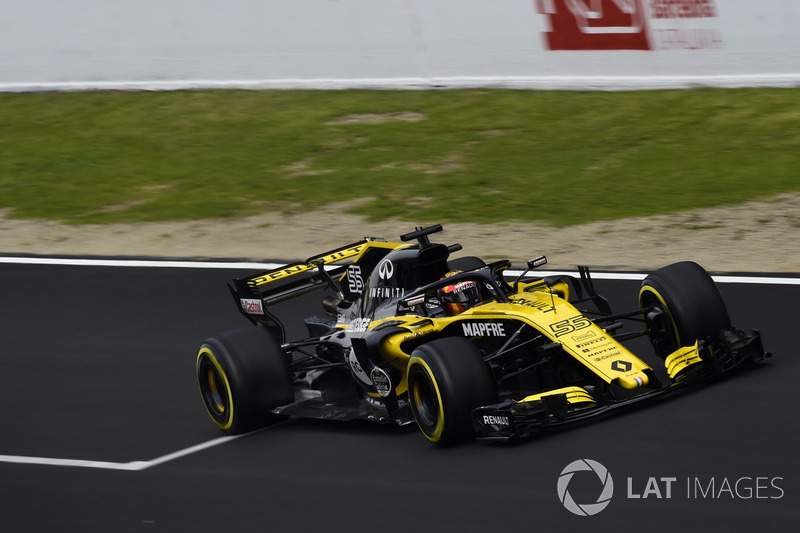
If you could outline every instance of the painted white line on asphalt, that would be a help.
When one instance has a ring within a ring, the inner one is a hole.
[[[228,436],[222,437],[181,450],[165,455],[147,462],[143,469],[158,465],[184,457],[228,442],[239,438],[247,434],[241,434],[243,435]]]
[[[8,463],[53,466],[65,466],[102,469],[117,470],[142,470],[141,462],[120,463],[99,461],[84,460],[64,459],[40,457],[13,456],[5,455],[0,455],[0,462]]]
[[[776,285],[800,285],[800,278],[769,277],[747,276],[722,276],[712,275],[713,280],[718,283],[732,283],[753,284]]]
[[[767,285],[800,285],[800,278],[794,277],[758,276],[716,275],[711,275],[712,279],[718,283],[762,284]],[[630,273],[596,272],[592,271],[591,274],[592,279],[613,280],[622,280],[641,281],[646,277],[647,273]],[[577,272],[560,271],[558,272],[538,271],[542,276],[559,275],[565,275],[580,276]],[[520,271],[508,271],[508,275],[519,275]]]
[[[8,463],[51,466],[61,466],[126,471],[139,471],[177,459],[236,439],[244,435],[222,437],[184,449],[157,458],[149,461],[133,461],[125,463],[100,461],[68,459],[36,457],[0,455],[0,462]]]
[[[134,267],[163,268],[231,269],[256,270],[269,270],[281,267],[282,263],[237,262],[174,260],[142,260],[108,259],[53,258],[43,257],[0,257],[0,264],[15,264],[81,266]],[[800,285],[799,277],[713,275],[713,279],[719,283],[761,284],[766,285]],[[639,281],[645,278],[646,273],[591,272],[592,278],[603,280],[628,280]],[[571,271],[543,271],[536,271],[543,276],[558,275],[567,275],[578,276],[577,272]],[[521,271],[506,271],[509,276],[518,276]]]
[[[148,260],[102,259],[64,258],[32,257],[0,257],[0,264],[19,264],[42,265],[77,266],[133,267],[193,268],[218,269],[247,269],[266,270],[283,266],[277,263],[202,261]]]

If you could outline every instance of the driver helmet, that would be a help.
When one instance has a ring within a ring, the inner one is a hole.
[[[444,310],[449,316],[455,316],[471,308],[482,300],[478,284],[473,281],[462,281],[439,289],[438,296]],[[442,279],[452,276],[461,272],[459,269],[455,271],[451,271],[444,275]]]

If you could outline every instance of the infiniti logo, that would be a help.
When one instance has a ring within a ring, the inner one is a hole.
[[[608,506],[613,495],[614,487],[612,477],[606,468],[598,462],[590,459],[580,459],[568,464],[561,473],[557,485],[558,498],[568,511],[580,516],[591,516],[600,512]],[[580,504],[574,501],[568,490],[568,486],[574,474],[580,471],[590,471],[595,473],[603,485],[602,490],[595,503]]]
[[[378,266],[378,272],[380,279],[391,279],[393,275],[394,271],[394,267],[393,263],[389,260],[385,258]]]

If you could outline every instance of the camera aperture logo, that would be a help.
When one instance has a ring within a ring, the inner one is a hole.
[[[599,513],[607,507],[613,495],[614,488],[613,479],[605,466],[598,462],[590,459],[580,459],[568,464],[561,473],[558,480],[557,489],[559,499],[566,509],[579,516],[591,516]],[[568,487],[575,473],[588,470],[595,473],[602,484],[602,490],[594,503],[577,503],[569,492]]]
[[[760,476],[747,475],[736,477],[726,476],[721,478],[717,476],[707,477],[649,476],[645,478],[626,477],[627,492],[623,497],[631,503],[647,499],[671,500],[675,499],[696,500],[767,501],[782,500],[786,494],[783,486],[784,478],[779,476]],[[568,464],[560,473],[557,484],[557,491],[560,502],[570,512],[579,516],[593,516],[604,510],[609,504],[614,494],[614,483],[611,475],[607,468],[599,462],[589,459],[579,459]],[[569,490],[571,482],[573,490]],[[579,478],[573,478],[579,473]]]

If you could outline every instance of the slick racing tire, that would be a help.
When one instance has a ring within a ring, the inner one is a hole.
[[[274,423],[285,418],[269,411],[293,401],[292,377],[288,358],[276,340],[264,327],[249,327],[231,331],[206,340],[201,346],[196,361],[196,373],[203,402],[213,422],[223,431],[229,434],[241,434]]]
[[[715,283],[706,271],[699,264],[687,261],[673,264],[662,268],[650,274],[644,279],[639,294],[639,305],[643,310],[652,306],[652,310],[645,313],[645,319],[650,339],[656,352],[660,357],[665,358],[680,347],[693,345],[696,341],[716,334],[721,330],[730,328],[730,320],[726,305]]]
[[[496,386],[490,370],[476,347],[466,339],[459,337],[437,339],[414,350],[409,360],[407,373],[409,401],[418,427],[428,440],[438,445],[445,446],[455,445],[473,438],[472,410],[480,406],[494,403],[497,397]]]

